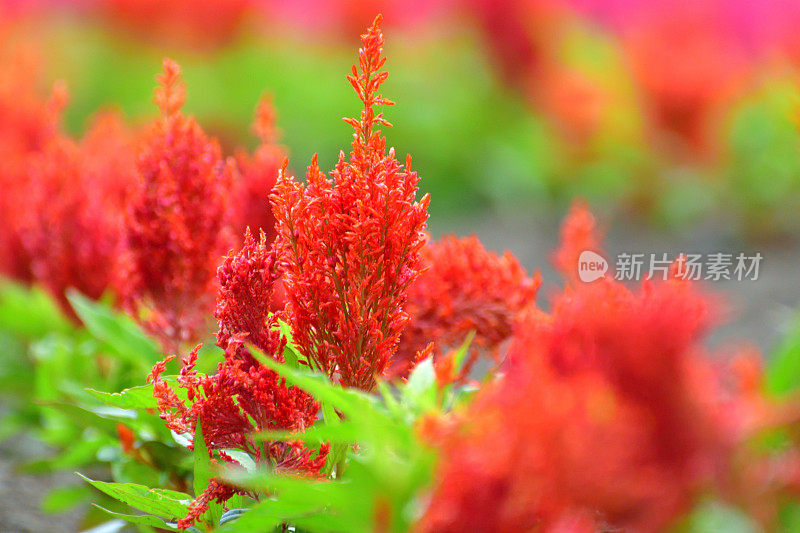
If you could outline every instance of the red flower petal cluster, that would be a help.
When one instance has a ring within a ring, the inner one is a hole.
[[[275,112],[270,98],[264,97],[258,105],[253,130],[260,141],[260,145],[252,155],[243,151],[237,154],[236,159],[239,171],[239,175],[231,195],[232,212],[231,221],[237,237],[241,238],[248,226],[253,233],[266,232],[268,243],[275,239],[275,219],[269,204],[269,196],[275,185],[283,163],[286,158],[286,151],[276,143],[278,135],[275,126]]]
[[[208,376],[198,374],[195,370],[197,349],[184,359],[178,383],[186,391],[188,402],[183,400],[161,377],[168,359],[156,365],[148,379],[154,381],[154,392],[162,418],[170,429],[182,434],[193,434],[197,423],[201,423],[205,444],[209,450],[239,450],[248,453],[257,463],[268,462],[271,469],[293,473],[317,475],[325,463],[329,446],[324,444],[317,450],[305,448],[301,442],[264,442],[253,438],[254,433],[267,430],[301,430],[315,423],[319,407],[309,395],[294,386],[288,387],[277,373],[259,363],[243,346],[245,340],[281,362],[287,340],[279,333],[277,317],[269,312],[275,277],[275,253],[267,246],[265,234],[257,242],[248,231],[242,251],[228,255],[218,270],[220,289],[215,316],[219,320],[218,345],[225,350],[225,359],[218,367],[217,374]],[[196,500],[191,512],[180,527],[188,527],[205,510],[210,499],[224,500],[233,495],[234,491],[210,484],[208,490]],[[223,452],[219,455],[227,462],[236,463]]]
[[[43,149],[58,133],[58,124],[67,96],[64,86],[56,83],[49,98],[42,98],[38,90],[38,64],[27,55],[20,53],[0,61],[0,188],[4,191],[0,195],[0,274],[25,282],[33,280],[29,256],[23,245],[20,233],[22,223],[29,209],[28,204],[29,177],[28,168],[29,159]]]
[[[66,89],[57,83],[49,102],[37,97],[35,68],[21,56],[12,65],[2,65],[3,75],[0,84],[0,185],[4,189],[0,199],[0,272],[26,282],[39,281],[48,289],[72,318],[76,318],[64,295],[65,289],[72,287],[93,298],[97,298],[109,287],[114,285],[121,248],[121,226],[127,194],[135,177],[135,169],[132,151],[132,137],[116,115],[100,115],[84,139],[78,143],[59,131],[59,117],[67,99]]]
[[[236,489],[219,481],[217,478],[212,478],[207,487],[201,494],[190,503],[187,516],[177,522],[178,529],[188,529],[208,510],[210,502],[215,501],[220,503],[224,503],[238,493]]]
[[[121,190],[116,198],[110,193],[112,188],[124,187],[125,182],[130,183],[134,166],[111,168],[110,161],[90,157],[84,147],[60,136],[28,161],[29,177],[27,207],[22,224],[21,236],[25,250],[30,258],[31,269],[35,279],[43,283],[69,314],[75,318],[65,296],[65,289],[73,288],[93,299],[99,298],[107,288],[116,285],[117,262],[121,254],[123,211],[120,200]]]
[[[392,361],[390,371],[391,375],[405,375],[414,363],[416,354],[430,342],[434,342],[434,354],[439,356],[462,343],[469,332],[475,331],[472,354],[477,357],[479,350],[495,355],[502,342],[511,336],[515,319],[520,311],[534,302],[540,282],[538,274],[530,279],[517,260],[509,251],[500,256],[485,249],[476,236],[461,238],[447,236],[436,242],[427,243],[422,252],[420,277],[409,287],[406,309],[410,319],[400,338],[398,350]]]
[[[559,247],[553,255],[552,261],[555,267],[567,282],[576,286],[582,284],[578,274],[579,260],[582,252],[587,251],[601,254],[601,237],[596,226],[596,220],[584,204],[580,202],[575,202],[572,207],[568,216],[562,226],[560,236],[561,241]]]
[[[504,377],[481,391],[458,423],[439,436],[442,455],[438,483],[430,505],[419,526],[419,531],[499,531],[567,528],[577,531],[617,528],[641,531],[660,531],[687,509],[701,490],[723,473],[742,428],[737,400],[726,392],[699,344],[710,317],[708,304],[687,281],[671,280],[656,284],[647,283],[637,294],[610,279],[569,287],[555,299],[551,314],[529,309],[516,327]],[[566,226],[573,225],[586,214],[576,211]]]
[[[253,0],[173,0],[166,2],[159,0],[104,0],[98,3],[99,11],[109,17],[111,21],[137,35],[171,45],[181,45],[204,49],[218,47],[230,42],[241,27],[249,11],[253,6]]]
[[[714,134],[713,121],[723,105],[736,97],[753,69],[751,43],[744,44],[740,36],[741,28],[732,29],[725,24],[731,15],[731,6],[724,2],[702,1],[689,6],[681,2],[646,4],[636,22],[622,37],[632,70],[643,90],[644,103],[652,110],[655,125],[679,136],[698,153],[715,146],[709,146]]]
[[[143,307],[151,314],[143,320],[150,330],[161,338],[167,347],[174,349],[198,336],[213,305],[215,289],[215,270],[221,257],[229,248],[231,240],[227,226],[228,200],[234,168],[233,162],[224,160],[218,142],[207,137],[193,118],[184,116],[180,111],[185,99],[185,88],[180,79],[180,67],[166,58],[156,94],[156,101],[163,115],[148,132],[138,159],[141,186],[131,208],[127,221],[127,255],[126,274],[128,290],[124,297],[125,306],[132,312],[141,313]]]
[[[379,71],[386,60],[381,56],[384,41],[378,17],[362,39],[358,66],[348,78],[365,106],[359,119],[345,119],[355,130],[349,162],[342,154],[329,180],[319,168],[315,157],[308,170],[306,187],[282,172],[272,198],[278,234],[276,239],[288,301],[287,307],[295,341],[311,366],[347,386],[371,390],[395,351],[399,336],[407,320],[403,310],[407,289],[417,276],[419,255],[423,245],[429,197],[416,201],[418,175],[396,161],[393,149],[386,152],[385,141],[376,125],[390,125],[373,107],[392,103],[377,93],[388,73]]]

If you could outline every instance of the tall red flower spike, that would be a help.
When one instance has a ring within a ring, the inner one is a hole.
[[[553,254],[553,263],[556,269],[568,283],[573,284],[581,283],[578,274],[579,262],[582,252],[589,251],[602,255],[601,240],[595,219],[584,203],[576,201],[571,208],[568,216],[561,228],[559,249]]]
[[[121,251],[123,211],[122,205],[109,195],[107,181],[123,177],[124,169],[106,169],[109,174],[99,174],[95,172],[102,163],[89,157],[83,147],[66,138],[60,137],[50,143],[43,151],[29,159],[29,184],[26,204],[28,208],[22,224],[22,242],[31,261],[32,275],[48,289],[72,318],[76,318],[65,296],[65,289],[74,288],[91,298],[99,298],[107,288],[116,285],[115,275]]]
[[[569,287],[555,299],[551,315],[534,309],[527,311],[516,329],[509,352],[505,376],[479,392],[474,402],[453,426],[433,437],[441,446],[442,462],[431,503],[417,528],[422,532],[555,530],[588,531],[615,529],[638,531],[661,531],[688,509],[709,482],[720,480],[742,428],[738,399],[726,393],[717,372],[699,344],[710,318],[708,304],[687,281],[673,279],[659,283],[647,283],[635,294],[610,278]],[[568,227],[580,221],[569,220]]]
[[[92,182],[102,191],[110,205],[115,206],[123,215],[140,184],[136,163],[137,133],[128,127],[120,113],[114,110],[100,111],[93,117],[90,126],[81,141],[81,149],[86,161],[86,171],[91,177]]]
[[[269,467],[288,472],[317,476],[325,463],[329,447],[325,444],[316,450],[305,448],[301,442],[263,442],[251,435],[264,430],[301,430],[315,423],[319,407],[309,395],[294,386],[289,387],[277,373],[258,362],[242,344],[247,342],[257,347],[268,356],[282,362],[286,339],[280,334],[277,316],[269,312],[275,273],[275,253],[268,247],[264,233],[257,242],[248,231],[242,250],[227,256],[218,270],[220,288],[215,315],[219,322],[218,345],[225,350],[224,360],[218,367],[216,375],[202,376],[194,370],[197,354],[196,350],[186,358],[178,382],[187,392],[188,404],[159,376],[164,371],[166,361],[157,364],[150,376],[161,415],[169,428],[179,433],[193,435],[197,422],[201,423],[206,446],[210,450],[238,450],[248,453],[256,463],[267,463]],[[236,493],[233,489],[213,480],[206,491],[196,499],[180,527],[187,528],[205,511],[211,498],[223,502]],[[225,462],[236,463],[223,451],[220,455]]]
[[[31,259],[21,238],[22,223],[29,213],[29,162],[58,135],[61,112],[67,100],[67,91],[62,83],[55,84],[49,99],[41,96],[37,90],[39,82],[39,64],[25,53],[14,53],[13,57],[0,59],[0,190],[0,274],[24,282],[32,282]]]
[[[237,154],[236,159],[239,170],[239,176],[235,183],[231,197],[232,211],[232,223],[237,238],[241,238],[248,226],[253,233],[263,231],[267,236],[268,243],[275,239],[275,219],[269,204],[269,196],[274,187],[286,156],[285,150],[276,144],[278,135],[275,126],[275,112],[270,98],[264,96],[258,106],[253,130],[261,142],[256,151],[251,155],[243,151]]]
[[[476,356],[481,352],[496,355],[501,343],[511,336],[517,314],[526,307],[533,304],[540,282],[538,274],[531,279],[510,251],[500,256],[486,250],[475,236],[460,238],[449,236],[427,244],[422,250],[420,276],[409,288],[406,310],[411,318],[401,336],[399,346],[390,366],[390,375],[404,376],[413,365],[417,353],[425,348],[429,342],[434,342],[434,353],[437,357],[461,344],[472,330],[476,333],[472,343],[471,355]]]
[[[227,227],[228,196],[234,170],[232,161],[226,162],[216,141],[207,137],[195,120],[182,114],[180,110],[185,100],[185,87],[180,78],[180,66],[168,59],[164,59],[164,73],[160,77],[155,99],[163,115],[151,128],[141,149],[138,162],[141,184],[127,221],[127,245],[129,250],[126,268],[129,290],[125,297],[125,305],[132,313],[139,313],[149,330],[161,338],[167,348],[174,349],[198,336],[214,303],[216,267],[231,243]]]
[[[308,170],[306,187],[282,171],[272,197],[278,235],[276,240],[288,299],[287,309],[295,341],[310,365],[347,386],[371,390],[395,351],[399,336],[407,320],[403,307],[408,287],[417,277],[420,250],[424,244],[429,196],[416,200],[418,175],[408,169],[409,157],[405,168],[396,160],[393,149],[386,151],[384,138],[376,127],[389,124],[374,106],[392,104],[377,92],[389,73],[379,71],[386,60],[381,55],[384,42],[379,16],[362,39],[358,65],[348,78],[364,105],[359,119],[345,119],[355,130],[349,162],[342,152],[329,180],[319,168],[315,156]]]

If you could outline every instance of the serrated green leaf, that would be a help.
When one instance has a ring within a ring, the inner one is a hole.
[[[77,475],[102,492],[137,509],[169,520],[173,520],[185,517],[188,511],[188,506],[192,498],[187,494],[165,489],[152,489],[145,486],[131,483],[116,483],[97,481],[91,479],[79,473]]]

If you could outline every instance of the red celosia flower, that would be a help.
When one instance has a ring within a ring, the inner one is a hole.
[[[31,261],[31,267],[34,278],[44,284],[67,312],[73,314],[64,294],[67,288],[73,288],[96,300],[114,281],[115,267],[120,256],[123,213],[121,206],[112,202],[104,189],[102,181],[105,177],[93,173],[92,163],[79,145],[65,138],[59,138],[50,143],[43,151],[29,159],[29,184],[26,203],[27,210],[21,230],[22,242]]]
[[[136,148],[137,134],[128,128],[120,114],[115,111],[102,111],[94,116],[89,128],[81,141],[81,149],[85,159],[86,172],[91,176],[92,183],[106,196],[109,205],[114,206],[123,214],[127,208],[133,195],[140,185],[136,164]]]
[[[486,250],[475,236],[460,239],[451,236],[425,246],[421,258],[421,274],[409,289],[406,307],[410,320],[401,336],[397,352],[391,363],[391,374],[404,375],[415,360],[415,355],[430,342],[434,342],[434,353],[438,356],[462,343],[470,331],[475,331],[472,354],[477,355],[479,349],[494,355],[501,343],[511,335],[517,313],[534,301],[540,282],[539,277],[529,278],[517,260],[509,251],[500,256]]]
[[[208,510],[210,502],[215,501],[223,503],[230,499],[236,494],[241,492],[228,485],[226,485],[216,478],[212,478],[205,490],[192,501],[188,508],[188,512],[187,516],[177,522],[178,529],[186,529],[190,527]]]
[[[105,0],[98,3],[102,11],[110,17],[112,21],[138,35],[162,42],[200,48],[209,48],[221,46],[230,41],[241,27],[246,16],[253,4],[253,0],[173,0],[166,2],[159,0]]]
[[[287,473],[316,476],[325,464],[329,445],[321,445],[318,450],[308,449],[300,442],[263,442],[253,437],[254,433],[267,430],[300,430],[314,423],[318,407],[308,395],[295,387],[287,387],[282,379],[273,371],[257,363],[248,363],[228,352],[225,362],[219,364],[217,375],[199,375],[194,369],[198,352],[196,348],[183,362],[183,368],[178,378],[179,385],[187,391],[188,402],[181,399],[161,376],[170,357],[155,366],[147,379],[154,382],[154,395],[157,399],[160,416],[171,430],[191,437],[198,422],[202,425],[204,441],[211,454],[215,449],[226,463],[239,464],[222,450],[238,450],[248,453],[257,464],[264,464],[272,470]],[[211,497],[221,502],[233,495],[236,491],[214,488],[212,483],[193,503],[189,514],[179,527],[186,528],[206,509]]]
[[[30,209],[28,205],[29,177],[28,166],[30,157],[44,148],[57,134],[61,111],[68,97],[63,84],[56,84],[49,99],[42,98],[38,91],[38,64],[26,55],[21,53],[0,62],[0,186],[3,192],[0,196],[0,274],[25,282],[32,281],[30,258],[23,244],[20,233],[22,223]]]
[[[325,444],[316,450],[306,448],[299,442],[263,442],[252,437],[254,433],[267,430],[301,430],[315,423],[319,407],[309,395],[294,386],[288,387],[277,373],[259,363],[242,345],[245,341],[257,347],[269,356],[282,362],[286,339],[279,333],[277,316],[270,313],[273,283],[275,279],[275,252],[267,246],[265,234],[257,242],[248,231],[242,250],[228,255],[218,270],[220,289],[215,316],[219,320],[218,345],[225,350],[225,360],[218,366],[217,375],[202,376],[194,370],[197,354],[196,350],[186,358],[178,382],[187,391],[188,403],[183,401],[159,376],[164,372],[166,360],[157,364],[148,379],[154,381],[154,391],[162,417],[169,428],[179,433],[193,434],[197,423],[201,423],[205,443],[209,450],[241,450],[251,455],[256,463],[268,462],[271,469],[293,473],[317,475],[325,463],[329,447]],[[223,501],[234,493],[210,484],[208,490],[196,500],[181,527],[187,527],[203,512],[211,498]],[[227,462],[235,462],[223,452],[219,455]]]
[[[224,160],[218,142],[207,137],[193,118],[184,116],[180,111],[185,99],[185,88],[180,79],[180,68],[168,58],[164,63],[164,73],[159,78],[160,87],[156,92],[156,101],[163,115],[151,128],[139,155],[138,167],[142,183],[127,220],[127,245],[129,250],[126,268],[129,289],[125,297],[126,307],[133,312],[140,312],[142,307],[151,313],[144,323],[172,349],[181,343],[196,337],[213,305],[216,266],[231,242],[227,228],[228,193],[232,182],[233,162]]]
[[[551,314],[529,309],[515,331],[504,377],[480,392],[458,424],[438,436],[442,454],[438,483],[430,505],[419,526],[419,531],[500,531],[568,528],[581,531],[612,528],[648,531],[662,530],[690,506],[695,496],[727,466],[731,451],[741,429],[738,409],[730,409],[734,399],[724,393],[719,378],[698,343],[709,319],[708,306],[687,281],[673,280],[657,284],[646,283],[641,293],[633,293],[611,279],[569,287],[555,300]],[[582,225],[573,220],[567,226]]]
[[[694,2],[690,5],[680,2],[652,3],[640,15],[623,37],[625,47],[633,72],[642,88],[645,104],[649,107],[657,126],[677,136],[698,152],[708,148],[713,125],[711,121],[720,111],[720,106],[735,96],[752,68],[746,47],[728,27],[730,3],[713,0]]]
[[[560,240],[560,246],[553,256],[553,263],[555,267],[570,284],[580,283],[578,273],[580,255],[585,251],[601,254],[601,238],[597,229],[595,219],[584,203],[575,201],[568,216],[561,229]]]
[[[268,243],[273,241],[275,233],[275,219],[269,204],[269,195],[274,187],[286,156],[284,149],[276,144],[277,134],[275,127],[275,114],[270,98],[263,98],[258,106],[253,129],[260,141],[260,145],[252,156],[245,152],[238,153],[236,158],[239,170],[239,177],[235,183],[231,198],[231,203],[233,207],[232,222],[237,238],[241,238],[248,226],[253,233],[266,232]]]
[[[277,348],[281,341],[276,315],[270,314],[270,305],[276,273],[275,251],[268,246],[266,235],[262,231],[259,242],[255,240],[249,230],[246,230],[243,248],[237,253],[230,253],[224,260],[218,270],[217,275],[220,286],[215,315],[218,321],[217,345],[227,350],[232,342],[240,344],[245,340],[264,351],[279,356]]]
[[[485,32],[495,59],[505,78],[518,85],[524,85],[534,76],[541,73],[545,63],[549,61],[556,43],[556,39],[569,16],[569,7],[561,0],[471,0],[468,4],[474,9],[479,23]]]
[[[264,7],[270,19],[278,19],[281,24],[287,23],[302,24],[304,32],[316,34],[323,33],[333,33],[335,37],[347,37],[362,29],[374,19],[375,13],[382,13],[388,25],[408,31],[424,23],[443,15],[456,4],[453,0],[296,0],[292,2],[283,2],[279,0],[263,0],[259,3]]]
[[[122,451],[126,454],[131,455],[135,454],[135,435],[131,429],[119,422],[116,427]]]
[[[381,56],[383,42],[379,16],[362,39],[358,66],[348,78],[365,106],[359,119],[346,119],[355,129],[350,161],[341,153],[331,179],[326,178],[314,158],[307,174],[308,184],[304,186],[282,172],[272,198],[278,233],[277,241],[288,302],[287,307],[295,341],[310,365],[346,385],[370,390],[390,360],[407,317],[402,308],[408,287],[418,275],[418,257],[423,244],[429,197],[416,201],[418,175],[396,161],[393,149],[386,152],[385,141],[376,125],[390,125],[373,107],[391,104],[377,92],[388,74],[380,71],[385,61]]]

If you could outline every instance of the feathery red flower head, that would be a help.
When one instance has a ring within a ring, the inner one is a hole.
[[[231,41],[240,29],[248,13],[253,8],[254,0],[171,0],[167,2],[160,0],[106,0],[96,3],[105,15],[118,26],[148,40],[171,45],[181,45],[203,50],[220,47]]]
[[[572,206],[568,215],[561,228],[559,249],[553,254],[553,263],[556,269],[568,283],[573,284],[579,283],[578,271],[580,254],[585,251],[600,253],[601,249],[600,243],[602,239],[598,231],[596,222],[594,217],[583,202],[575,202]]]
[[[65,289],[74,288],[91,298],[99,298],[106,289],[115,285],[116,266],[120,256],[123,209],[117,199],[108,194],[107,182],[116,178],[127,179],[124,168],[107,169],[108,175],[95,172],[104,164],[86,154],[86,148],[60,136],[38,154],[29,159],[29,183],[26,214],[22,226],[22,241],[30,259],[33,276],[45,285],[66,311],[75,318],[65,296]]]
[[[294,386],[288,386],[276,372],[264,366],[243,347],[244,341],[254,345],[270,357],[282,362],[286,339],[279,333],[277,317],[270,312],[275,271],[275,250],[268,248],[264,232],[257,242],[248,231],[242,249],[227,256],[217,271],[220,286],[215,315],[219,322],[218,345],[225,350],[224,361],[218,365],[217,374],[208,376],[200,375],[194,370],[198,350],[186,357],[178,382],[187,392],[188,403],[182,400],[168,384],[159,377],[166,367],[166,360],[156,365],[148,379],[154,381],[154,392],[162,418],[169,428],[179,433],[192,435],[198,422],[202,425],[204,439],[208,450],[239,450],[250,454],[256,462],[269,461],[272,468],[289,472],[317,475],[325,463],[329,446],[323,445],[317,451],[306,448],[299,442],[262,442],[253,437],[254,433],[267,430],[301,430],[316,422],[319,406],[308,394]],[[204,494],[198,497],[190,513],[181,523],[181,527],[189,527],[206,508],[210,497],[224,500],[235,494],[229,486],[226,491],[211,483]]]
[[[184,401],[161,377],[168,359],[157,364],[148,378],[154,385],[154,395],[157,399],[160,416],[172,431],[192,437],[197,423],[201,424],[206,447],[210,452],[217,451],[225,463],[238,464],[225,450],[238,450],[249,454],[257,464],[265,462],[273,469],[282,472],[317,476],[325,464],[329,445],[323,444],[316,450],[307,448],[300,442],[263,442],[253,437],[255,433],[267,430],[301,430],[315,422],[318,407],[308,395],[295,387],[287,387],[282,379],[273,371],[257,363],[249,363],[228,353],[215,375],[202,375],[196,372],[197,348],[183,362],[183,367],[178,378],[179,386],[185,389],[188,401]],[[230,487],[223,490],[220,482],[212,480],[205,492],[197,497],[180,527],[187,528],[205,511],[210,497],[222,503],[237,492]]]
[[[414,363],[417,353],[430,342],[434,342],[434,353],[438,356],[459,345],[472,330],[476,334],[472,344],[473,356],[482,351],[495,355],[501,343],[510,337],[517,314],[523,309],[534,302],[540,282],[538,274],[531,279],[510,251],[500,256],[486,250],[475,236],[460,239],[450,235],[437,242],[429,242],[422,250],[420,276],[409,288],[406,310],[409,315],[409,322],[400,338],[400,344],[391,364],[391,375],[404,375]]]
[[[3,192],[0,196],[0,274],[25,282],[32,282],[31,259],[22,241],[22,225],[30,209],[28,205],[30,183],[29,168],[30,158],[45,148],[58,134],[58,128],[61,112],[67,100],[67,91],[62,83],[55,84],[49,98],[42,98],[38,91],[38,64],[25,54],[20,53],[0,61],[0,186]]]
[[[705,484],[714,480],[726,466],[740,426],[716,372],[698,344],[708,322],[708,305],[688,282],[674,279],[661,283],[648,283],[636,294],[610,279],[574,286],[557,297],[551,314],[531,309],[525,312],[514,333],[504,377],[481,391],[455,428],[441,436],[442,458],[438,485],[420,527],[420,531],[494,531],[552,529],[568,524],[582,524],[582,529],[615,528],[649,531],[661,530],[688,508]],[[584,213],[575,210],[566,227],[583,227]]]
[[[125,300],[127,308],[137,314],[141,302],[152,315],[146,319],[146,325],[172,348],[196,337],[213,305],[215,270],[222,256],[229,248],[231,241],[227,228],[228,194],[232,180],[233,164],[224,160],[218,142],[207,137],[193,118],[184,116],[180,111],[185,99],[185,88],[180,79],[180,67],[166,58],[155,99],[162,113],[162,118],[154,123],[140,151],[138,164],[141,186],[127,220],[127,243],[128,247],[127,276],[130,288]]]
[[[362,39],[358,65],[348,78],[364,105],[359,119],[345,119],[355,130],[349,162],[342,152],[329,180],[320,169],[315,156],[308,170],[306,187],[282,171],[272,197],[278,235],[276,240],[288,302],[287,307],[295,341],[310,365],[347,386],[370,390],[394,353],[398,339],[407,318],[402,308],[408,287],[418,275],[419,254],[423,245],[429,197],[416,201],[418,175],[396,161],[393,150],[385,151],[385,139],[376,126],[389,124],[374,106],[391,104],[377,92],[388,74],[380,70],[386,60],[381,55],[384,41],[378,17]]]

